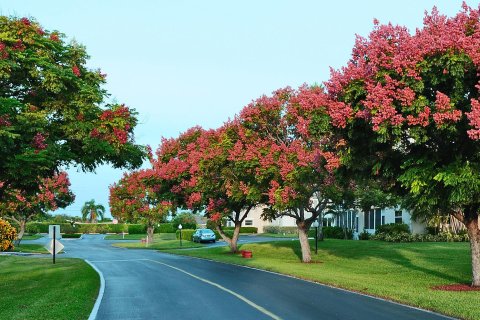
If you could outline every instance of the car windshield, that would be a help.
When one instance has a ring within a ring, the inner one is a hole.
[[[213,234],[213,231],[208,229],[206,230],[201,231],[202,234]]]

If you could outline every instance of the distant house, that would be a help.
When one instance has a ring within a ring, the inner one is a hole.
[[[353,230],[355,235],[364,231],[371,233],[375,233],[376,228],[380,225],[394,223],[403,223],[408,225],[412,233],[425,233],[425,223],[413,220],[408,210],[397,208],[373,208],[367,213],[357,210],[348,210],[341,214],[327,214],[324,218],[324,226],[335,226],[346,227]],[[296,227],[295,219],[291,217],[281,217],[271,221],[264,221],[261,217],[263,207],[259,206],[251,210],[249,214],[242,224],[242,226],[250,226],[257,227],[259,233],[264,232],[264,226],[292,227]],[[230,221],[226,224],[229,226],[234,226]]]

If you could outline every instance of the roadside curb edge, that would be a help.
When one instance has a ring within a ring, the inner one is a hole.
[[[100,278],[100,287],[98,295],[96,301],[88,319],[89,320],[95,320],[102,300],[103,298],[105,287],[105,280],[102,272],[93,264],[88,260],[84,260],[99,274]]]

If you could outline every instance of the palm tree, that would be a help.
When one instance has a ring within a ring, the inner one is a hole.
[[[105,212],[105,208],[104,206],[99,204],[95,204],[95,200],[92,199],[92,200],[85,202],[81,210],[83,220],[89,219],[91,223],[92,223],[98,220],[98,216],[102,220]]]

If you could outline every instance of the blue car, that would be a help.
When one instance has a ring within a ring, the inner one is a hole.
[[[192,238],[193,242],[200,242],[198,243],[205,242],[211,242],[215,243],[216,239],[215,233],[210,229],[197,229],[193,235]]]

